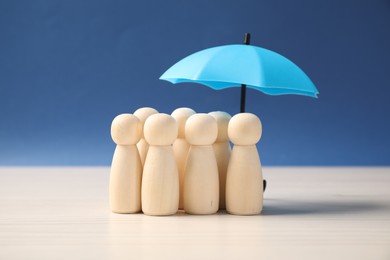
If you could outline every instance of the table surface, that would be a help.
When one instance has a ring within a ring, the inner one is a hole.
[[[64,168],[0,168],[0,259],[171,259],[351,259],[390,260],[390,168],[275,168],[271,167],[262,169],[268,182],[262,215],[254,216],[234,216],[223,212],[206,216],[194,216],[180,212],[174,216],[154,217],[138,214],[114,214],[109,211],[108,197],[109,167],[104,167]]]

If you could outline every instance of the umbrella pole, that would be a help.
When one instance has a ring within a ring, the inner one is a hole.
[[[244,113],[245,111],[245,107],[246,91],[246,86],[247,85],[243,84],[241,86],[241,96],[240,109],[240,113]]]
[[[240,109],[240,113],[244,113],[245,112],[245,108],[246,90],[246,86],[247,85],[243,84],[241,86],[241,98]],[[245,33],[244,44],[246,45],[250,45],[250,33]],[[267,182],[264,178],[263,183],[263,193],[266,189],[267,185]]]
[[[241,94],[240,109],[240,113],[244,113],[245,112],[246,90],[246,86],[247,85],[243,84],[241,86]],[[244,43],[245,45],[249,45],[250,43],[250,33],[245,33]]]

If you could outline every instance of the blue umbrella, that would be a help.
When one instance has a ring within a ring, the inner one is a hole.
[[[187,82],[198,83],[202,84],[217,90],[227,88],[241,86],[241,112],[245,112],[245,103],[246,87],[254,89],[270,95],[277,95],[290,94],[303,95],[313,97],[317,97],[318,91],[307,75],[294,63],[278,53],[259,47],[249,45],[250,38],[250,34],[245,34],[245,44],[227,45],[206,49],[195,53],[181,60],[168,69],[160,78],[175,84]]]

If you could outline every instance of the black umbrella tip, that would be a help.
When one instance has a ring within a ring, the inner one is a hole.
[[[249,45],[250,44],[250,40],[251,34],[249,33],[245,33],[244,44]]]

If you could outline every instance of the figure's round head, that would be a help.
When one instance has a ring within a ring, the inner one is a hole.
[[[111,127],[111,135],[114,142],[119,145],[132,145],[137,143],[140,139],[142,135],[142,129],[140,121],[137,117],[131,114],[121,114],[116,116],[112,122]]]
[[[185,125],[188,118],[196,113],[195,111],[189,108],[183,107],[182,108],[178,108],[172,112],[171,116],[177,121],[178,125],[178,138],[185,138]]]
[[[145,122],[148,117],[154,114],[156,114],[159,112],[156,109],[149,107],[138,108],[134,113],[134,115],[138,117],[141,123],[142,129],[143,127]],[[142,138],[143,136],[143,130],[142,132]]]
[[[150,145],[163,146],[167,145],[171,145],[177,137],[178,131],[178,126],[175,119],[171,116],[167,114],[160,113],[158,114],[154,114],[148,117],[145,122],[144,127],[144,133],[145,139]]]
[[[214,143],[217,137],[218,131],[217,121],[212,116],[207,114],[199,113],[200,114],[195,114],[189,117],[186,123],[185,128],[185,135],[188,142],[192,145],[210,145]]]
[[[256,115],[249,113],[241,113],[232,117],[229,123],[228,128],[228,135],[230,140],[236,145],[254,145],[260,140],[262,133],[262,125],[260,119]]]
[[[213,111],[215,112],[211,112],[208,114],[212,116],[216,119],[218,127],[218,135],[216,141],[217,142],[226,142],[229,140],[227,130],[229,122],[231,118],[230,114],[227,113],[222,111]]]

